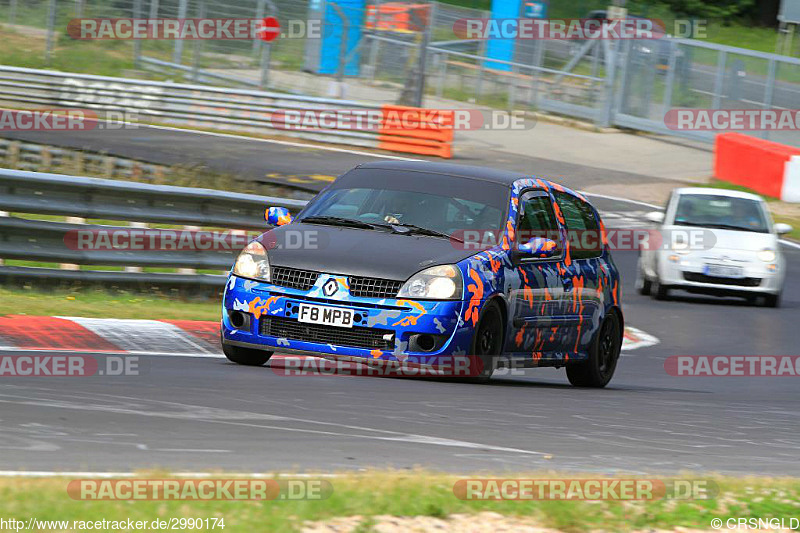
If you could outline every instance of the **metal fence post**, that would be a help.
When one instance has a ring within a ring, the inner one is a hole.
[[[727,57],[727,53],[725,50],[721,50],[718,56],[717,71],[715,76],[715,80],[713,92],[713,100],[712,109],[720,109],[725,68]]]
[[[202,40],[196,38],[193,43],[192,58],[192,69],[191,78],[194,83],[197,83],[199,79],[199,74],[202,51]],[[206,8],[206,4],[205,0],[200,0],[199,7],[198,18],[205,18]]]
[[[266,4],[265,0],[258,0],[256,7],[255,20],[262,20],[265,16],[265,6]],[[260,48],[264,45],[264,41],[260,39],[254,39],[252,49],[252,54],[256,55]]]
[[[443,96],[446,84],[447,72],[447,54],[443,53],[437,53],[436,56],[437,60],[437,64],[439,71],[437,93],[437,97],[441,97]]]
[[[9,13],[9,24],[14,25],[16,20],[17,0],[10,0]]]
[[[772,109],[772,104],[774,93],[775,82],[777,66],[775,58],[770,58],[768,65],[768,77],[765,85],[764,106],[766,110]],[[769,129],[763,129],[762,133],[763,139],[768,139],[770,131]]]
[[[76,18],[81,18],[83,15],[83,10],[84,4],[83,0],[76,0],[75,5],[75,14]]]
[[[54,35],[57,4],[56,6],[56,0],[50,0],[48,7],[47,33],[46,42],[46,48],[45,57],[48,64],[52,58],[54,43]]]
[[[544,52],[544,46],[545,42],[541,40],[536,40],[535,45],[534,60],[531,73],[531,97],[529,103],[529,107],[537,108],[538,106],[539,85],[540,77],[540,68],[542,63]]]
[[[181,64],[182,60],[183,46],[183,40],[179,38],[175,40],[175,45],[173,55],[173,63]],[[187,14],[187,8],[188,0],[180,0],[178,12],[178,19],[185,19]]]
[[[417,85],[415,93],[415,107],[423,107],[425,83],[427,56],[428,48],[434,24],[437,4],[434,2],[429,2],[429,22],[423,33],[423,38],[420,47],[420,53],[418,63],[419,76],[417,80]]]
[[[159,0],[151,0],[150,3],[149,17],[150,19],[154,19],[158,18],[159,4]]]
[[[666,115],[672,105],[672,99],[674,87],[675,73],[677,58],[677,52],[678,48],[675,41],[670,41],[670,53],[668,63],[668,69],[665,84],[664,94],[662,106],[662,116]]]
[[[140,60],[141,54],[142,44],[140,39],[133,39],[134,61],[134,68],[140,68]],[[142,0],[134,0],[133,7],[133,18],[138,19],[142,17]]]
[[[369,63],[371,66],[370,72],[371,80],[375,80],[377,69],[377,65],[380,53],[380,47],[381,41],[373,37],[371,41]],[[375,9],[375,21],[373,31],[374,37],[380,36],[381,6],[383,0],[376,0],[374,5]]]
[[[265,42],[261,52],[260,69],[261,73],[259,87],[263,90],[268,87],[270,66],[271,44]]]
[[[607,71],[606,94],[606,99],[604,112],[605,116],[600,125],[604,127],[613,125],[616,113],[623,109],[623,103],[625,99],[628,86],[631,59],[632,55],[630,52],[632,45],[632,41],[627,40],[617,43],[619,46],[612,46],[611,42],[606,42],[605,48],[607,57],[606,61],[613,65],[612,72]],[[621,65],[620,80],[619,86],[615,87],[616,83],[615,79],[616,75],[617,65]]]

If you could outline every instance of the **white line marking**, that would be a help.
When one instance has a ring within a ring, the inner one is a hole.
[[[615,196],[601,194],[588,192],[584,191],[577,191],[585,196],[591,196],[613,200],[626,202],[630,203],[649,207],[655,209],[661,209],[661,207],[653,204],[648,203]]]
[[[377,154],[350,149],[311,144],[307,144],[296,142],[272,139],[256,138],[241,135],[211,132],[174,127],[143,124],[135,124],[136,126],[169,131],[176,131],[195,134],[199,134],[241,140],[247,140],[259,142],[263,142],[288,146],[323,150],[353,154],[354,155],[366,156],[381,159],[391,159],[407,161],[421,161],[423,160],[408,157]]]
[[[0,404],[17,404],[75,410],[101,412],[180,420],[190,420],[200,423],[216,424],[305,434],[339,438],[405,442],[416,444],[473,449],[541,456],[549,454],[542,452],[478,443],[467,441],[367,427],[261,413],[236,413],[257,420],[268,420],[274,423],[315,425],[319,427],[333,427],[339,430],[349,430],[351,432],[293,427],[269,424],[241,422],[234,420],[226,410],[152,399],[151,403],[158,404],[164,408],[158,411],[151,411],[135,408],[136,402],[141,402],[142,398],[101,394],[94,395],[101,398],[112,397],[117,402],[132,401],[124,404],[88,403],[84,397],[79,403],[62,400],[26,396],[22,394],[0,394]],[[180,409],[179,413],[166,411],[167,408]]]

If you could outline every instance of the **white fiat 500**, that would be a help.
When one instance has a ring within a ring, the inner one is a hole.
[[[646,215],[647,219],[658,224],[664,245],[658,246],[644,246],[640,254],[637,279],[637,288],[641,294],[649,294],[656,299],[667,299],[671,289],[722,296],[743,296],[754,303],[761,296],[764,306],[779,307],[785,274],[785,262],[779,246],[779,236],[792,230],[791,226],[773,222],[764,200],[757,195],[730,190],[707,188],[681,188],[673,191],[664,212],[653,212]]]

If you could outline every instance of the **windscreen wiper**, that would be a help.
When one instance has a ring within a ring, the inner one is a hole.
[[[300,220],[299,222],[337,226],[342,226],[359,228],[364,229],[375,229],[381,227],[380,225],[373,224],[358,220],[334,216],[309,216]]]
[[[455,241],[461,243],[465,242],[456,236],[428,228],[406,223],[393,223],[389,224],[394,228],[402,228],[407,231],[397,231],[397,233],[408,234],[415,234],[433,236]]]

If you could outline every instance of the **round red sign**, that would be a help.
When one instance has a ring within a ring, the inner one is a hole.
[[[269,42],[277,38],[280,34],[280,25],[278,20],[274,17],[265,17],[262,22],[262,27],[260,33],[260,38],[265,41]]]

